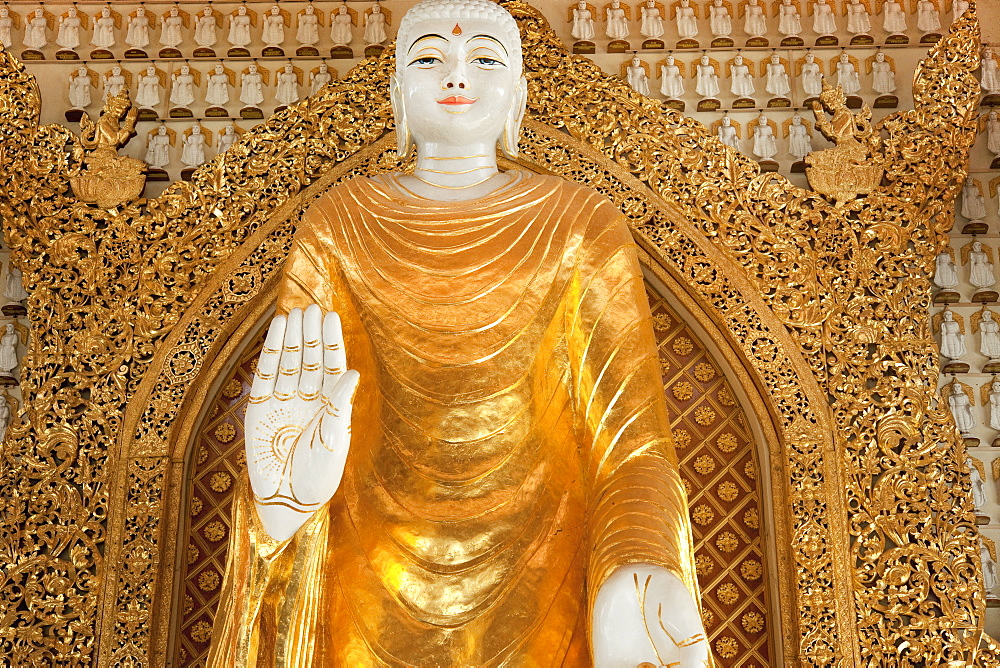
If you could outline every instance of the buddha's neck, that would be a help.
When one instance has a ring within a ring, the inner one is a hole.
[[[428,185],[447,190],[471,188],[489,179],[498,173],[495,147],[477,143],[463,146],[447,146],[436,144],[418,146],[416,163],[413,176]]]

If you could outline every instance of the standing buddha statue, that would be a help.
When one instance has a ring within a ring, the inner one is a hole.
[[[671,438],[651,320],[634,243],[623,216],[606,198],[587,188],[555,177],[497,169],[496,147],[514,157],[527,94],[517,24],[507,11],[489,0],[424,0],[407,12],[398,29],[395,73],[389,84],[400,156],[417,148],[414,172],[357,178],[330,188],[304,213],[282,276],[277,306],[254,379],[245,425],[248,473],[234,506],[229,558],[208,666],[501,665],[709,665],[709,648],[700,617],[688,509]]]

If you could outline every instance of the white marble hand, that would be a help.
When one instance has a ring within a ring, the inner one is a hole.
[[[340,484],[350,443],[350,424],[353,398],[359,379],[358,371],[346,370],[346,358],[339,316],[333,312],[324,315],[315,303],[305,310],[293,309],[286,318],[280,315],[273,318],[258,364],[245,417],[245,441],[249,476],[258,515],[268,534],[276,540],[286,540],[334,495]]]
[[[617,569],[603,584],[596,597],[593,612],[592,645],[594,664],[597,668],[635,668],[641,664],[682,668],[706,668],[710,666],[708,644],[697,604],[680,578],[664,568],[647,564],[633,564]]]

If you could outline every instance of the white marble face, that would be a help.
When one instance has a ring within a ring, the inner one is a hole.
[[[516,61],[504,34],[491,22],[469,19],[434,19],[421,22],[412,28],[413,40],[396,69],[400,99],[410,132],[417,143],[464,144],[474,141],[495,141],[500,135],[516,98],[520,72],[514,70]]]

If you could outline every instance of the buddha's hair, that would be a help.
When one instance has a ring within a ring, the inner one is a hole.
[[[412,31],[415,25],[422,21],[443,19],[454,20],[478,20],[492,22],[498,25],[506,38],[507,46],[513,46],[513,51],[510,55],[515,71],[519,72],[522,66],[521,43],[518,26],[514,18],[507,10],[491,0],[423,0],[411,8],[403,17],[398,28],[396,42],[396,52],[397,72],[401,69],[404,62],[404,54],[412,43],[413,38]]]

